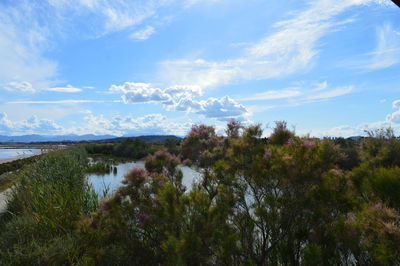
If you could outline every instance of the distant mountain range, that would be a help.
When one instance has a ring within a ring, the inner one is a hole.
[[[167,139],[174,139],[179,140],[182,138],[172,135],[154,135],[131,137],[126,136],[122,137],[119,137],[111,135],[95,135],[91,134],[83,135],[76,135],[72,134],[68,135],[57,135],[51,136],[32,134],[33,135],[8,136],[0,135],[0,143],[20,143],[43,142],[74,142],[85,141],[108,142],[121,142],[128,138],[139,138],[147,142],[162,142]]]

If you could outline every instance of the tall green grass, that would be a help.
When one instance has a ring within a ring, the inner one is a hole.
[[[86,216],[96,209],[98,204],[98,197],[84,176],[87,165],[87,159],[86,152],[80,148],[75,148],[70,150],[51,152],[45,155],[35,163],[19,172],[19,181],[14,190],[6,213],[2,215],[0,222],[0,260],[3,264],[18,265],[36,264],[43,265],[73,264],[79,252],[75,247],[74,243],[77,239],[75,231],[78,222],[82,217]]]

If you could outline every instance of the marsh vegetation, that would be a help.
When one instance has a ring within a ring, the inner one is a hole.
[[[140,151],[128,151],[115,144],[93,144],[50,153],[18,172],[19,181],[7,211],[0,218],[0,260],[7,265],[220,265],[398,265],[400,261],[400,230],[399,223],[400,201],[400,142],[390,129],[369,132],[369,136],[358,140],[335,138],[318,139],[298,136],[279,121],[271,135],[265,139],[260,125],[244,126],[237,122],[229,122],[224,136],[217,134],[214,127],[203,125],[195,125],[181,143],[145,147]],[[143,155],[145,168],[133,168],[126,173],[121,185],[112,195],[98,202],[98,195],[85,177],[88,165],[88,152],[138,157]],[[202,175],[189,190],[179,166],[182,162],[202,170]]]

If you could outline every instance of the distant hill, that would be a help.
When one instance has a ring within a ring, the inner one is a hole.
[[[168,139],[172,139],[179,140],[182,138],[172,135],[153,135],[133,137],[129,137],[125,136],[123,137],[119,137],[111,135],[95,135],[91,134],[81,135],[76,135],[72,134],[68,135],[58,135],[50,136],[42,135],[33,134],[29,135],[13,136],[8,136],[0,135],[0,143],[25,143],[42,142],[40,143],[49,142],[77,142],[84,141],[107,142],[121,142],[129,138],[139,138],[147,142],[162,142]]]
[[[110,139],[96,140],[94,141],[99,142],[122,142],[130,138],[130,139],[134,138],[138,138],[144,141],[149,142],[163,142],[167,139],[171,139],[179,141],[180,140],[182,140],[182,137],[180,137],[173,135],[144,135],[146,136],[127,137],[115,137]]]
[[[57,142],[70,141],[77,142],[75,141],[96,140],[107,139],[111,138],[115,138],[116,136],[109,135],[105,135],[97,136],[92,134],[82,135],[73,135],[75,134],[67,135],[57,135],[51,136],[32,134],[32,135],[10,136],[8,136],[0,135],[0,142],[7,143],[17,143],[44,142]]]

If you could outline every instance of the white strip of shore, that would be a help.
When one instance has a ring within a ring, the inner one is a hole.
[[[12,188],[7,189],[7,190],[0,192],[0,213],[6,212],[8,200],[9,196],[12,191]],[[38,155],[42,154],[42,152],[36,152],[38,153],[25,154],[21,155],[11,158],[4,159],[0,159],[0,164],[6,163],[14,161],[21,159],[23,159]]]
[[[42,152],[38,152],[34,153],[26,154],[19,155],[15,157],[4,159],[0,159],[0,164],[6,163],[14,161],[21,159],[23,159],[38,155],[42,154]]]

